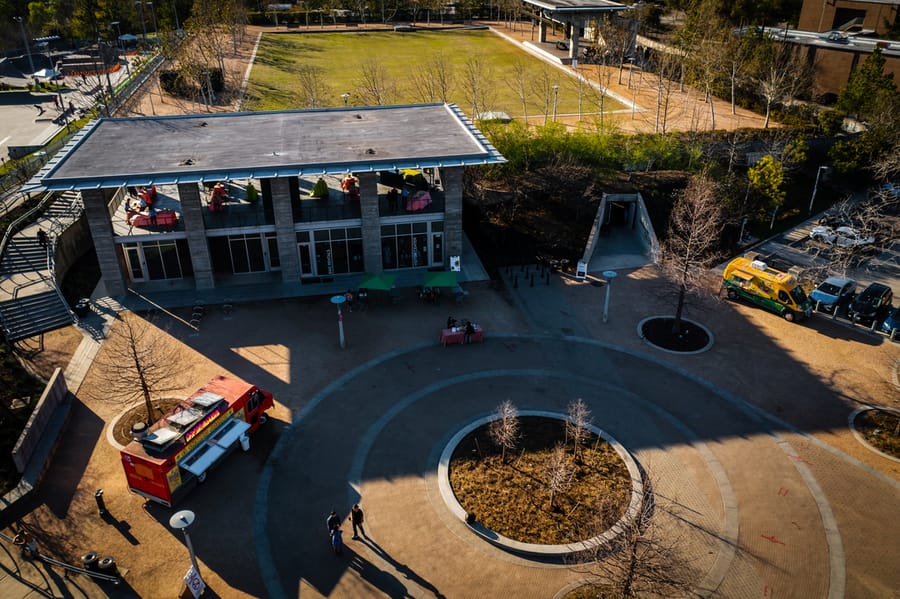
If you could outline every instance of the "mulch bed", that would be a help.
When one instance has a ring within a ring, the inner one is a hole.
[[[579,449],[579,459],[573,461],[576,469],[573,487],[556,495],[551,509],[546,463],[556,444],[565,442],[565,422],[551,418],[524,416],[520,418],[521,436],[516,451],[507,454],[506,463],[502,463],[500,451],[489,438],[486,426],[480,427],[465,437],[456,448],[450,462],[450,484],[461,506],[485,527],[506,537],[520,542],[540,544],[559,544],[576,542],[593,536],[608,528],[623,515],[631,495],[631,480],[624,461],[609,444],[592,434]],[[572,443],[568,443],[567,456],[572,458]],[[596,522],[602,511],[604,521]],[[608,509],[597,508],[602,502]]]
[[[141,422],[147,423],[147,412],[145,404],[142,400],[140,404],[128,410],[117,422],[113,430],[113,436],[116,441],[122,445],[126,445],[132,441],[131,431],[134,424]],[[153,401],[154,406],[152,424],[164,415],[173,409],[184,399],[182,398],[165,398]]]
[[[900,414],[888,411],[874,409],[863,411],[857,414],[854,420],[854,425],[858,431],[868,443],[880,451],[893,457],[900,459]]]

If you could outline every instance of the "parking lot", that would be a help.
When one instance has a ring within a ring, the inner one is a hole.
[[[774,237],[748,249],[769,265],[779,270],[787,270],[793,267],[803,281],[815,285],[832,275],[844,276],[857,281],[857,293],[861,292],[871,283],[880,283],[890,287],[895,295],[900,291],[900,242],[896,233],[900,228],[900,216],[892,215],[881,217],[872,228],[874,243],[851,250],[810,238],[811,231],[829,216],[826,212],[815,215],[796,228]],[[818,316],[835,319],[849,327],[854,326],[847,317],[846,304],[835,315],[819,312]],[[875,329],[879,330],[884,314],[875,322]],[[898,306],[896,298],[893,305]]]

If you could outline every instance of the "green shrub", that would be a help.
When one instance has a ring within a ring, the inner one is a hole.
[[[166,92],[174,96],[178,96],[185,97],[190,96],[192,91],[190,86],[177,70],[161,70],[159,74],[159,83],[161,88]]]

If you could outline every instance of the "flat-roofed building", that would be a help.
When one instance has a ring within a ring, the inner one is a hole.
[[[106,289],[113,296],[152,281],[192,280],[197,291],[242,283],[244,274],[269,273],[272,280],[296,284],[344,274],[443,266],[462,250],[462,177],[465,166],[501,163],[505,160],[454,104],[415,105],[112,119],[100,119],[89,124],[34,179],[39,189],[80,191]],[[310,197],[320,178],[327,187],[318,197]],[[256,199],[248,183],[259,191]]]

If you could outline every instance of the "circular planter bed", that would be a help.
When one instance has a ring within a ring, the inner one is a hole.
[[[682,318],[679,333],[673,332],[674,316],[654,316],[642,320],[638,325],[638,335],[651,345],[665,351],[676,353],[690,354],[703,352],[709,349],[713,343],[713,334],[701,324]]]
[[[112,440],[120,445],[124,446],[132,441],[132,427],[138,423],[146,423],[147,411],[145,402],[141,400],[128,408],[122,413],[110,424]],[[164,415],[173,409],[183,400],[179,398],[163,398],[158,400],[153,400],[154,408],[152,416],[153,420],[147,424],[151,425]]]
[[[854,411],[850,416],[850,425],[858,440],[886,457],[895,461],[900,461],[900,412],[891,409],[879,408],[862,408]]]
[[[617,442],[593,427],[587,439],[579,446],[577,459],[573,454],[573,443],[566,441],[566,422],[556,415],[535,415],[526,412],[519,415],[520,437],[516,449],[503,456],[501,450],[490,440],[487,418],[457,436],[445,452],[450,451],[448,474],[449,486],[468,522],[490,532],[489,538],[496,541],[496,534],[513,543],[506,546],[528,552],[522,545],[566,545],[580,542],[614,526],[626,513],[630,514],[635,501],[635,475],[640,496],[640,473],[630,456],[628,465],[621,454],[628,454]],[[555,491],[551,503],[550,466],[557,444],[564,447],[563,461],[572,467],[571,487]],[[597,522],[597,516],[602,513],[602,522]]]

